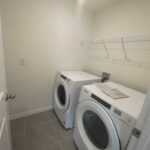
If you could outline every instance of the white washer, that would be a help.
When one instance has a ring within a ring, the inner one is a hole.
[[[81,87],[86,84],[91,84],[95,82],[99,82],[101,81],[100,77],[98,77],[82,71],[62,71],[57,74],[54,89],[54,110],[59,119],[66,129],[72,128],[74,125],[74,119],[76,107],[79,102],[79,98]]]
[[[73,137],[76,144],[79,150],[125,150],[127,146],[135,124],[138,118],[144,102],[145,96],[144,94],[112,82],[108,82],[106,83],[102,83],[108,85],[113,88],[117,88],[124,93],[130,97],[126,98],[120,99],[115,100],[106,95],[100,90],[96,84],[84,86],[81,91],[79,102],[76,112],[75,127]]]

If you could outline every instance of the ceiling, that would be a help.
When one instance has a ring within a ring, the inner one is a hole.
[[[98,11],[106,7],[114,2],[118,1],[120,0],[81,0],[84,1],[84,6],[86,7],[92,11],[95,11],[93,12]]]

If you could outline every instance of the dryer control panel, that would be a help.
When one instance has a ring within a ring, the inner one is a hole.
[[[97,102],[108,112],[112,119],[113,120],[115,120],[115,122],[120,122],[117,124],[122,124],[128,127],[132,126],[131,127],[135,124],[135,119],[130,116],[124,112],[116,108],[112,105],[111,105],[104,100],[92,93],[91,94],[91,98],[95,100]]]
[[[119,109],[115,108],[112,106],[112,108],[110,112],[110,113],[113,118],[114,119],[119,122],[120,122],[125,125],[129,127],[133,127],[135,123],[135,119],[124,112],[120,111]]]
[[[113,106],[112,106],[111,110],[108,112],[112,120],[115,125],[116,129],[119,134],[119,137],[122,142],[121,145],[122,143],[121,147],[122,145],[122,149],[126,149],[126,147],[132,133],[132,131],[135,126],[136,120],[134,118],[122,111],[121,111]]]
[[[131,126],[132,127],[135,123],[135,119],[129,115],[122,111],[112,105],[108,103],[104,100],[92,93],[91,94],[91,98],[95,101],[99,103],[109,114],[111,116],[112,120],[114,120],[120,123],[129,127]]]

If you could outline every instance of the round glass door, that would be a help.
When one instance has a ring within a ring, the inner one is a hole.
[[[89,110],[87,111],[83,114],[83,125],[85,130],[88,137],[95,146],[100,149],[104,149],[107,148],[107,147],[109,143],[109,137],[107,129],[104,123],[97,114]]]
[[[57,81],[56,79],[54,90],[54,101],[55,105],[59,110],[63,111],[63,112],[67,110],[69,105],[69,92],[66,84],[64,80],[62,79],[58,79]]]
[[[111,118],[105,109],[98,103],[94,101],[90,100],[82,100],[84,101],[80,102],[76,110],[76,126],[75,126],[77,133],[78,131],[79,136],[81,139],[81,144],[83,141],[84,145],[83,143],[84,147],[85,145],[84,149],[95,150],[120,150],[120,144],[118,134],[114,125]]]
[[[65,90],[63,85],[59,85],[58,88],[57,92],[59,101],[62,105],[65,105],[66,99],[66,95]]]

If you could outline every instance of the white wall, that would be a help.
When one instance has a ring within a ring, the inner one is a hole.
[[[119,1],[100,11],[96,14],[94,23],[93,28],[93,39],[100,38],[111,38],[129,36],[134,36],[146,34],[150,34],[150,16],[149,18],[150,10],[150,1],[148,0],[122,0],[124,1]],[[128,63],[125,65],[120,62],[121,63],[112,63],[112,61],[104,60],[100,58],[99,58],[95,56],[103,57],[104,55],[102,51],[101,52],[95,51],[92,47],[90,53],[88,51],[88,64],[86,65],[86,69],[92,72],[97,74],[104,71],[109,72],[112,74],[112,80],[141,91],[146,92],[147,87],[150,86],[150,63],[143,67],[138,67],[135,65],[127,65]],[[141,45],[137,45],[137,47],[136,48],[134,44],[135,51],[129,52],[127,54],[131,53],[133,59],[136,60],[142,59],[142,61],[150,61],[150,51],[148,53],[148,51],[144,53],[138,53],[139,46],[141,46],[142,51],[143,50]],[[118,58],[125,59],[124,58],[121,51],[121,44],[120,46],[116,45],[118,46],[114,46],[110,47],[115,51],[110,51],[111,55],[112,58],[117,57]],[[149,51],[150,49],[150,44],[148,44],[148,45]],[[138,59],[134,58],[138,57]],[[120,50],[118,51],[115,50]]]
[[[84,50],[80,48],[80,43],[81,39],[86,39],[89,35],[88,30],[88,26],[90,26],[90,19],[88,13],[85,11],[84,13],[82,6],[75,0],[20,0],[5,0],[1,1],[2,19],[3,32],[6,63],[7,81],[8,91],[16,94],[17,96],[15,100],[10,102],[10,112],[12,115],[51,105],[52,105],[52,96],[54,79],[57,71],[62,70],[76,70],[83,69],[86,61]]]
[[[55,75],[58,70],[74,70],[85,69],[95,74],[99,74],[99,72],[106,71],[112,73],[112,80],[123,84],[141,91],[145,92],[149,83],[150,69],[150,65],[146,68],[138,67],[133,65],[131,66],[118,63],[116,64],[107,61],[103,61],[99,58],[95,57],[86,57],[84,49],[80,47],[80,41],[88,39],[93,30],[93,38],[99,37],[102,38],[106,38],[137,35],[150,33],[150,8],[149,10],[150,0],[127,0],[119,1],[96,13],[95,17],[88,11],[84,9],[80,0],[12,0],[0,0],[0,6],[2,13],[2,20],[6,65],[7,81],[8,91],[16,94],[17,96],[15,100],[10,103],[10,111],[12,115],[47,106],[52,105],[52,98],[53,86]],[[91,51],[93,56],[98,54]],[[146,58],[150,58],[150,56],[146,54]],[[122,57],[120,53],[117,56]]]

